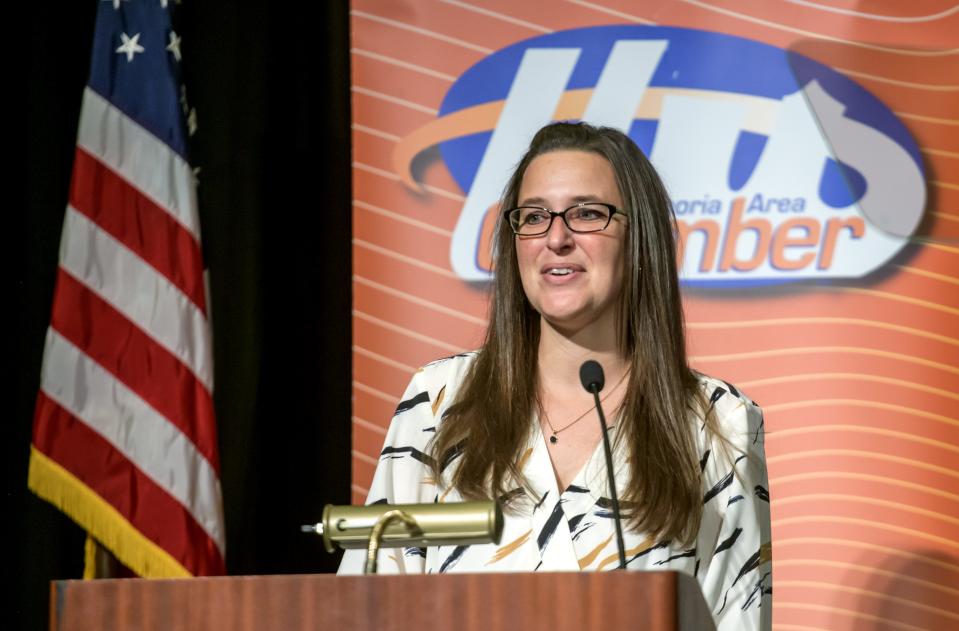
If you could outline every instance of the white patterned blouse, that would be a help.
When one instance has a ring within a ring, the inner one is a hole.
[[[705,432],[700,418],[695,420],[703,477],[703,516],[694,546],[687,548],[623,528],[628,570],[679,570],[697,578],[719,631],[769,631],[772,617],[772,576],[769,499],[764,450],[762,410],[733,386],[710,377],[700,376],[701,387],[716,413],[721,429],[734,449],[729,461],[718,441]],[[544,438],[537,426],[530,436],[522,470],[536,495],[534,500],[519,503],[504,513],[504,530],[499,544],[380,550],[379,573],[415,573],[609,570],[618,567],[618,556],[601,444],[567,489],[559,491]],[[415,374],[392,419],[366,503],[404,504],[463,501],[455,490],[436,485],[429,468],[428,444],[476,354],[468,353],[430,363]],[[344,554],[339,574],[362,574],[366,550],[350,550]],[[623,445],[614,446],[617,488],[624,489],[629,476]]]

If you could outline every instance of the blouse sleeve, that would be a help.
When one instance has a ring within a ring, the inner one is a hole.
[[[705,485],[703,529],[697,544],[703,561],[707,563],[701,582],[706,602],[712,611],[717,631],[769,631],[772,627],[772,572],[770,510],[764,446],[764,422],[761,408],[733,388],[723,383],[728,392],[719,399],[713,397],[721,431],[729,443],[725,450],[719,440],[713,440],[704,468]]]
[[[427,444],[435,432],[434,403],[441,396],[442,388],[432,388],[425,369],[415,374],[398,405],[387,433],[366,501],[367,505],[380,503],[391,504],[432,503],[436,498],[436,489],[428,463]],[[383,548],[379,551],[377,572],[381,574],[423,573],[425,565],[425,549],[416,547],[404,548]],[[362,574],[366,559],[366,549],[346,550],[338,570],[339,575]]]

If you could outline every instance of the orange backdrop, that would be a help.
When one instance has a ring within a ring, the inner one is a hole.
[[[452,85],[473,65],[515,42],[566,29],[615,24],[671,25],[724,33],[799,52],[851,79],[880,100],[904,124],[920,149],[927,189],[924,218],[903,249],[878,271],[862,278],[800,283],[734,292],[687,290],[686,306],[692,366],[740,386],[765,409],[773,524],[775,629],[959,629],[959,51],[959,9],[947,1],[719,0],[548,2],[425,0],[355,0],[351,1],[353,133],[353,500],[362,504],[395,406],[415,368],[433,359],[479,346],[485,327],[486,287],[462,280],[450,266],[450,241],[468,194],[456,182],[435,149],[428,149],[413,166],[414,182],[405,181],[408,156],[398,154],[440,116],[439,108]]]

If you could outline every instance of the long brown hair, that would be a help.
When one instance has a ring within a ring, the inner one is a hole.
[[[631,477],[620,495],[631,528],[665,539],[689,542],[697,532],[702,513],[702,491],[692,412],[706,417],[708,429],[717,429],[686,358],[683,316],[676,264],[675,227],[670,200],[656,171],[633,141],[616,129],[566,122],[547,125],[537,133],[509,181],[502,200],[502,208],[514,208],[527,166],[539,155],[561,149],[594,152],[607,160],[613,168],[627,215],[624,263],[626,267],[617,316],[619,347],[629,367],[627,390],[620,412],[618,440],[626,441]],[[453,457],[458,461],[448,481],[467,499],[513,496],[513,487],[526,484],[518,466],[532,427],[537,391],[537,354],[541,318],[526,298],[521,283],[513,231],[500,217],[494,240],[494,274],[487,337],[431,444],[436,480]]]

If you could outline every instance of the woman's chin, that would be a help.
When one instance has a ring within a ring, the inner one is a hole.
[[[584,333],[591,335],[597,333],[604,334],[614,334],[615,330],[611,305],[604,309],[598,309],[593,305],[584,305],[580,304],[568,305],[545,305],[539,311],[543,323],[566,337],[572,337]]]
[[[557,312],[541,314],[544,322],[550,327],[566,336],[572,336],[582,331],[590,326],[595,320],[589,312]]]

